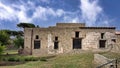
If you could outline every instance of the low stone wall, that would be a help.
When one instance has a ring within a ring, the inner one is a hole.
[[[95,65],[99,66],[109,62],[110,61],[112,60],[105,57],[102,55],[98,54],[94,54],[94,61]],[[109,67],[113,64],[111,63],[106,65],[102,68],[111,68]]]

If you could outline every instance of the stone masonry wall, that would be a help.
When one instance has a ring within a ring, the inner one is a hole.
[[[111,41],[115,36],[115,34],[110,32],[105,32],[104,37],[103,35],[103,39],[101,39],[101,33],[99,32],[89,32],[85,35],[87,36],[83,39],[82,43],[84,44],[82,45],[84,50],[89,50],[98,49],[99,51],[99,40],[106,40],[106,45],[105,49],[108,49],[108,47],[111,43],[113,41]]]
[[[82,38],[82,49],[80,50],[98,50],[96,51],[102,50],[99,47],[99,41],[101,38],[101,33],[105,33],[104,36],[104,38],[102,39],[106,40],[106,45],[105,49],[107,49],[109,44],[111,44],[111,39],[115,38],[115,30],[113,29],[81,29],[78,27],[68,27],[68,24],[67,27],[63,26],[63,27],[59,25],[61,27],[56,26],[58,27],[42,28],[25,28],[25,42],[24,46],[26,47],[23,49],[29,52],[29,55],[32,51],[32,54],[36,56],[48,54],[52,54],[67,53],[72,51],[73,49],[73,38],[75,38],[75,33],[76,31],[79,32],[79,38]],[[40,40],[41,44],[40,42],[41,47],[38,49],[34,49],[34,41],[36,40]],[[59,41],[58,49],[54,49],[54,45],[55,37],[58,37],[58,43]],[[37,34],[39,37],[39,39],[34,38],[36,37]],[[32,32],[33,29],[33,34]]]

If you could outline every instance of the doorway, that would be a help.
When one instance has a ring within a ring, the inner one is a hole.
[[[80,38],[74,38],[73,41],[73,49],[81,49],[82,47],[82,42],[81,44],[82,39]]]

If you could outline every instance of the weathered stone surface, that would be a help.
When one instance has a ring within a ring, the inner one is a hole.
[[[102,64],[107,63],[109,59],[99,54],[94,54],[94,59],[95,63]]]
[[[110,62],[108,61],[112,61],[111,60],[107,58],[102,55],[98,54],[94,54],[94,63],[99,66],[103,65],[104,64]],[[111,63],[106,65],[102,68],[110,68],[110,65],[114,65]]]
[[[109,44],[111,44],[111,39],[116,38],[114,39],[118,39],[115,34],[115,29],[111,27],[111,28],[106,27],[106,28],[101,27],[82,28],[85,27],[85,25],[84,24],[76,23],[78,24],[72,23],[68,24],[70,23],[65,24],[63,23],[61,24],[57,24],[57,26],[45,28],[25,28],[24,31],[24,36],[25,40],[24,46],[25,48],[23,49],[29,53],[29,54],[33,53],[31,54],[35,55],[52,54],[66,53],[71,52],[74,50],[73,47],[73,39],[75,39],[75,33],[76,31],[79,32],[79,38],[82,39],[81,44],[81,49],[79,50],[83,50],[100,51],[105,51],[109,50]],[[102,33],[104,33],[103,39],[102,40],[106,40],[105,47],[104,49],[100,49],[99,46],[99,40],[101,40],[101,32]],[[36,40],[40,40],[40,48],[38,49],[34,49],[34,41]],[[56,35],[58,38],[58,49],[54,49],[54,43]],[[36,39],[36,35],[40,36],[39,37],[39,39]],[[119,41],[120,40],[115,41],[118,43]],[[83,27],[81,28],[79,27]],[[76,39],[78,39],[77,37]]]

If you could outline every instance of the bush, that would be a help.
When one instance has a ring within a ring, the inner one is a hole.
[[[13,62],[18,62],[22,61],[21,58],[17,58],[12,57],[8,58],[8,61]],[[7,59],[6,60],[7,62]]]
[[[31,57],[32,61],[37,61],[38,59],[39,58],[33,57]]]
[[[31,58],[29,57],[27,57],[23,60],[27,61],[31,61]]]
[[[8,61],[16,61],[14,57],[10,57],[9,59],[8,57]]]
[[[41,57],[40,60],[41,61],[47,61],[45,57]]]
[[[35,57],[27,57],[23,60],[28,61],[38,61],[39,59]]]
[[[44,58],[32,57],[19,57],[15,56],[17,57],[3,57],[2,60],[3,61],[15,62],[19,62],[32,61],[36,61],[41,60],[42,61],[46,61],[46,59]]]

